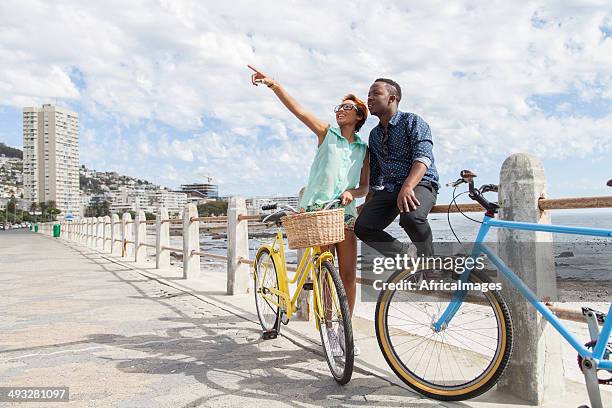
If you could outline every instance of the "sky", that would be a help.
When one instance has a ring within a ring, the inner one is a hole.
[[[303,106],[322,119],[334,124],[333,108],[348,91],[365,99],[370,85],[376,77],[390,77],[402,85],[403,97],[399,109],[419,114],[431,127],[436,162],[442,183],[455,180],[464,167],[477,172],[481,183],[497,183],[503,159],[518,151],[535,155],[543,162],[550,197],[609,195],[604,183],[612,176],[612,9],[608,1],[518,2],[496,1],[411,2],[385,1],[320,2],[316,1],[251,2],[153,1],[64,1],[5,0],[0,3],[0,141],[16,147],[22,147],[22,108],[50,103],[71,108],[80,114],[80,161],[88,167],[103,171],[112,170],[171,187],[212,176],[222,195],[262,196],[293,195],[304,185],[316,150],[316,137],[284,108],[268,88],[251,86],[249,63],[279,81]],[[378,120],[371,116],[359,134],[365,139]],[[449,203],[451,189],[443,187],[437,202]]]

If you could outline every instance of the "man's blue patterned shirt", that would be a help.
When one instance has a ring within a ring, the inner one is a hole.
[[[369,140],[370,156],[370,187],[374,189],[384,189],[391,192],[401,187],[401,185],[409,175],[414,160],[427,164],[428,168],[421,181],[430,181],[435,187],[439,189],[439,177],[435,165],[433,153],[433,144],[429,126],[421,117],[412,113],[397,111],[389,120],[386,138],[385,132],[380,123],[370,132]]]

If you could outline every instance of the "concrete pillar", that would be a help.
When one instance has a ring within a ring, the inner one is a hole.
[[[146,247],[141,244],[146,243],[146,218],[145,213],[142,209],[136,212],[135,223],[135,235],[134,239],[135,243],[134,248],[134,261],[137,263],[146,263]]]
[[[112,246],[111,237],[112,233],[111,222],[111,217],[109,216],[104,216],[103,219],[104,224],[103,231],[103,251],[106,252],[111,252]]]
[[[199,238],[199,221],[191,221],[191,218],[198,217],[197,207],[193,204],[188,204],[184,207],[183,214],[183,278],[197,278],[201,277],[200,256],[192,254],[192,251],[200,251]]]
[[[121,244],[123,249],[122,252],[122,257],[131,258],[133,257],[133,244],[126,241],[134,241],[133,232],[133,227],[131,213],[127,212],[122,215],[122,227]]]
[[[170,224],[162,221],[169,219],[167,208],[159,207],[156,219],[156,269],[167,268],[170,266],[170,255],[168,250],[162,250],[162,247],[166,247],[169,246],[169,236]]]
[[[96,222],[96,241],[95,245],[96,249],[103,248],[104,242],[103,238],[104,236],[104,218],[102,217],[97,217]]]
[[[558,398],[564,391],[564,383],[561,346],[561,338],[539,313],[508,283],[504,282],[503,294],[512,313],[515,337],[512,358],[504,376],[499,381],[499,389],[516,395],[534,404],[540,405],[549,400]],[[550,215],[538,208],[538,200],[546,195],[546,181],[542,165],[535,157],[519,152],[507,158],[502,166],[500,174],[499,199],[502,206],[499,213],[499,219],[506,220],[550,224]],[[552,237],[551,233],[498,229],[499,254],[504,261],[543,301],[548,298],[555,299],[555,270],[552,247]]]
[[[120,241],[122,236],[122,224],[120,221],[118,214],[114,213],[111,216],[111,253],[115,254],[120,256],[122,252],[122,242]]]
[[[239,215],[248,215],[244,198],[238,197],[230,197],[228,205],[227,216],[227,258],[227,294],[231,295],[247,293],[251,286],[250,271],[250,265],[238,262],[240,258],[249,259],[248,234],[248,221],[245,220],[241,221],[237,220]]]

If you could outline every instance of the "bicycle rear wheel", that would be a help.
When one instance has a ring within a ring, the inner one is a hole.
[[[449,291],[408,291],[387,289],[380,292],[377,304],[375,317],[377,339],[386,361],[398,377],[411,388],[428,397],[440,400],[455,401],[473,398],[485,392],[495,384],[505,369],[510,358],[512,349],[512,322],[506,303],[497,291],[469,291],[456,314],[446,327],[437,332],[432,327],[447,307],[453,292]],[[402,281],[420,283],[421,276],[406,270],[393,274],[387,282],[397,283]],[[469,282],[476,283],[490,282],[487,278],[473,270],[470,274]]]
[[[337,270],[330,261],[323,262],[316,278],[320,292],[315,304],[315,316],[317,320],[325,356],[331,372],[335,380],[343,385],[349,382],[352,375],[354,363],[354,345],[349,305],[343,285]],[[317,308],[317,302],[321,307]]]
[[[255,263],[254,284],[254,292],[256,307],[260,323],[264,331],[269,331],[273,329],[279,329],[280,310],[278,304],[280,304],[279,296],[271,293],[268,288],[273,288],[278,290],[278,284],[277,269],[269,250],[265,248],[256,255]]]

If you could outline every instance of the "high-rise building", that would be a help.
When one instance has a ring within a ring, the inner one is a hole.
[[[78,214],[80,210],[79,167],[79,119],[77,113],[66,109],[48,104],[44,104],[42,108],[34,107],[23,108],[23,168],[24,198],[31,203],[38,202],[55,201],[57,208],[65,214],[69,213]]]

